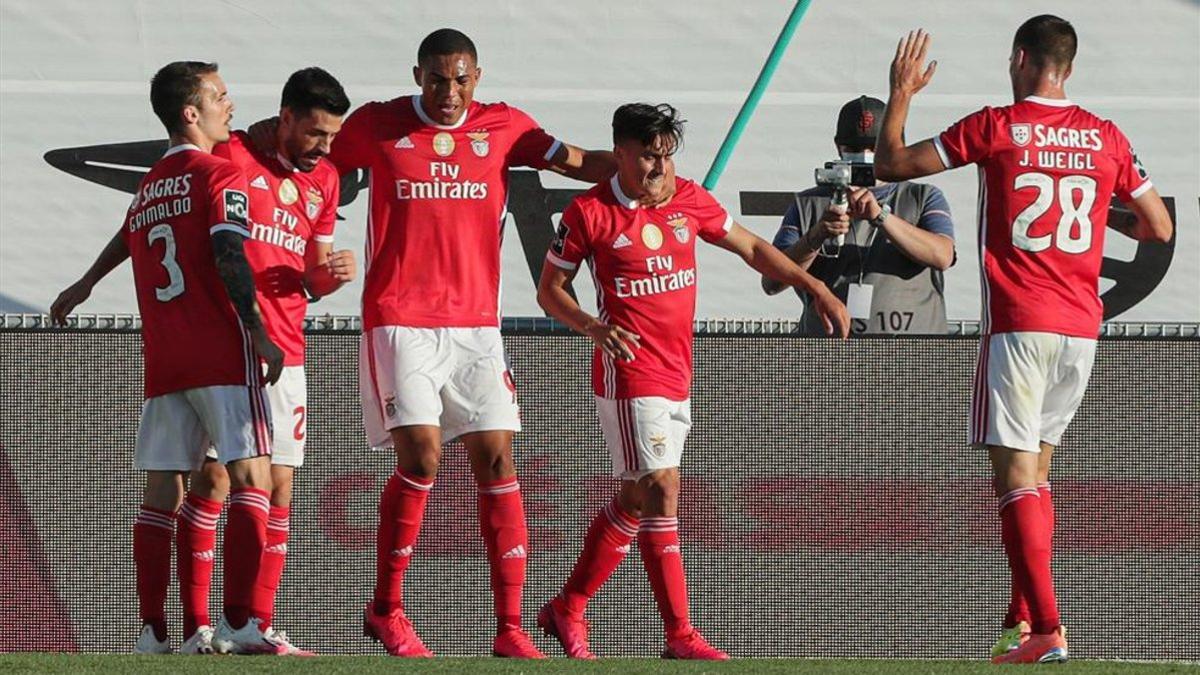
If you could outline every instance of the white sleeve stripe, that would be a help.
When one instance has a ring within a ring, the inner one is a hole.
[[[1129,193],[1132,199],[1136,199],[1149,190],[1154,186],[1150,180],[1146,180],[1144,183]]]
[[[318,234],[313,237],[315,241],[323,243],[333,243],[335,240],[333,236],[329,235]]]
[[[543,158],[546,161],[550,161],[557,152],[562,145],[561,141],[556,138],[545,154]]]
[[[572,263],[556,255],[552,252],[547,252],[546,260],[552,264],[562,269],[569,270],[575,270],[579,266],[575,263]]]
[[[726,220],[722,226],[722,231],[728,232],[731,230],[734,223],[732,216],[727,214]]]
[[[926,211],[924,215],[940,215],[944,216],[948,218],[952,215],[946,211],[933,209],[932,210]]]
[[[242,235],[245,237],[249,238],[250,234],[249,230],[239,225],[228,223],[221,223],[210,227],[210,234],[214,234],[220,231],[231,231]]]
[[[939,136],[933,137],[933,144],[945,168],[950,169],[955,168],[954,164],[951,161],[941,141]]]

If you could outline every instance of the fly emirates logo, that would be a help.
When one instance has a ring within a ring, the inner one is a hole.
[[[430,162],[429,167],[430,180],[425,181],[402,179],[396,180],[397,200],[427,199],[482,200],[487,199],[488,189],[487,183],[458,179],[462,167],[449,162]]]
[[[296,215],[286,210],[276,207],[273,210],[273,225],[266,225],[256,222],[252,223],[252,230],[251,235],[254,240],[265,242],[285,249],[300,256],[305,256],[307,241],[304,237],[296,234],[295,230],[300,221]]]
[[[696,282],[696,272],[694,268],[675,270],[673,256],[650,256],[645,262],[650,276],[639,278],[615,277],[614,282],[617,298],[630,298],[661,294],[695,286]]]
[[[1095,170],[1096,166],[1092,154],[1103,149],[1103,143],[1100,131],[1096,129],[1082,129],[1054,127],[1041,124],[1015,124],[1010,127],[1012,139],[1017,146],[1027,146],[1031,143],[1037,150],[1025,149],[1019,162],[1019,166],[1033,166],[1044,169]],[[1045,150],[1040,148],[1052,147],[1057,149]],[[1082,150],[1085,152],[1073,152],[1072,150]],[[1071,150],[1060,150],[1057,148],[1066,148]]]

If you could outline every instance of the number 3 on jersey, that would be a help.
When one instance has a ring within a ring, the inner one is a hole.
[[[1069,254],[1078,254],[1088,251],[1092,242],[1092,226],[1090,214],[1096,195],[1096,181],[1088,176],[1078,175],[1063,176],[1056,184],[1053,176],[1035,172],[1017,175],[1014,181],[1014,190],[1036,188],[1038,192],[1034,202],[1017,215],[1012,224],[1013,245],[1019,249],[1036,253],[1047,249],[1052,245]],[[1029,234],[1030,227],[1052,207],[1056,192],[1061,212],[1056,232],[1032,238]],[[1080,195],[1076,204],[1076,193]]]
[[[184,293],[185,287],[183,272],[176,260],[176,244],[173,231],[169,224],[163,223],[153,227],[148,234],[148,241],[152,246],[155,241],[160,239],[164,241],[164,256],[161,263],[168,273],[168,286],[155,288],[156,298],[161,302],[167,302]]]

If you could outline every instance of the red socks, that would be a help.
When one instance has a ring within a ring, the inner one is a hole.
[[[420,529],[428,497],[434,481],[405,473],[398,468],[386,484],[381,496],[379,507],[379,524],[377,532],[377,579],[374,594],[373,610],[378,615],[386,615],[395,609],[403,607],[402,595],[404,574],[409,564]]]
[[[1015,626],[1022,621],[1032,624],[1032,620],[1028,601],[1016,579],[1014,569],[1011,584],[1011,592],[1009,609],[1003,625],[1007,628]],[[1045,524],[1051,543],[1051,558],[1052,556],[1052,542],[1055,525],[1055,516],[1052,491],[1049,483],[1039,483],[1037,488]]]
[[[639,520],[621,510],[615,498],[597,513],[587,531],[583,549],[559,597],[562,607],[571,614],[582,615],[588,602],[616,569],[628,553],[631,542],[638,532]]]
[[[276,596],[285,564],[288,546],[290,508],[272,505],[269,509],[266,532],[266,543],[252,599],[251,614],[261,620],[261,628],[264,630],[271,625]]]
[[[494,606],[499,628],[520,627],[522,593],[525,577],[526,559],[528,552],[528,535],[519,484],[515,476],[488,483],[480,483],[478,502],[481,534],[485,543],[491,570],[491,584],[494,595]]]
[[[175,513],[141,505],[133,530],[133,550],[136,574],[136,585],[139,602],[139,614],[142,622],[151,625],[158,641],[167,640],[165,617],[165,602],[171,574],[171,541],[174,529]]]
[[[664,628],[668,637],[675,637],[687,632],[689,628],[687,588],[679,541],[677,517],[643,517],[638,537],[640,553],[664,624]]]
[[[257,579],[266,543],[266,533],[269,508],[269,493],[265,490],[244,486],[232,492],[225,534],[224,553],[225,578],[224,591],[224,612],[229,625],[235,629],[241,628],[248,620]]]
[[[999,505],[1002,524],[1002,537],[1013,575],[1014,586],[1028,602],[1032,632],[1036,634],[1049,634],[1059,626],[1060,621],[1053,586],[1050,564],[1051,553],[1050,540],[1050,528],[1047,523],[1046,512],[1036,488],[1018,488],[1001,496]]]
[[[183,610],[184,639],[189,639],[200,625],[211,625],[208,610],[208,601],[213,567],[217,524],[222,508],[221,503],[190,493],[180,509],[176,536],[177,546],[177,564],[180,598]]]

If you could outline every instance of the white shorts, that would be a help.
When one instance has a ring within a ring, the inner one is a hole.
[[[614,477],[630,480],[635,480],[653,471],[680,466],[682,450],[691,427],[690,400],[676,401],[661,397],[642,397],[627,399],[611,399],[596,397],[597,410],[603,435],[612,457]]]
[[[295,467],[303,466],[305,445],[307,416],[306,403],[306,378],[303,366],[289,366],[283,368],[280,378],[276,383],[266,387],[266,395],[273,421],[272,448],[271,458],[272,464]],[[214,460],[218,458],[215,448],[209,447],[207,458]]]
[[[981,342],[975,378],[970,434],[971,444],[975,446],[997,446],[1038,453],[1041,442],[1057,446],[1081,403],[1095,359],[1097,340],[1036,332],[1015,332],[985,336]]]
[[[269,408],[263,388],[238,385],[221,385],[190,389],[150,398],[144,402],[135,449],[134,466],[139,470],[172,471],[192,471],[200,468],[210,447],[215,449],[217,459],[225,464],[238,460],[270,455],[271,421]]]
[[[384,325],[362,335],[360,349],[360,386],[367,439],[372,447],[392,447],[390,430],[403,426],[422,425],[441,426],[443,443],[462,435],[479,431],[521,429],[515,386],[506,364],[500,330],[494,327],[470,328],[422,328]]]

